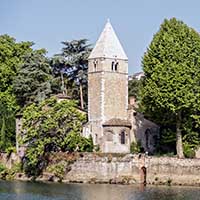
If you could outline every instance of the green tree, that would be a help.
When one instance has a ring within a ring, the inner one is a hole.
[[[81,39],[79,40],[75,40],[62,42],[63,46],[61,54],[60,54],[55,55],[63,58],[61,61],[61,66],[62,66],[60,70],[62,72],[61,75],[66,75],[66,77],[68,84],[71,88],[73,96],[75,99],[79,99],[80,105],[83,110],[84,108],[84,102],[87,98],[87,81],[88,57],[91,50],[90,45],[87,44],[87,40],[85,39]],[[64,60],[65,64],[63,67],[63,61]]]
[[[176,130],[176,149],[178,157],[183,157],[182,135],[184,114],[187,110],[191,110],[195,105],[199,105],[200,87],[199,81],[200,79],[200,36],[195,30],[189,27],[181,21],[172,18],[172,19],[164,21],[159,30],[155,35],[147,51],[144,56],[142,61],[145,77],[142,93],[143,104],[146,108],[146,110],[150,110],[156,114],[157,110],[164,110],[172,116],[175,120]]]
[[[51,84],[53,80],[52,74],[48,59],[45,56],[46,50],[42,49],[41,50],[37,50],[33,51],[25,56],[24,57],[24,63],[22,64],[17,76],[15,77],[14,82],[14,92],[17,98],[17,100],[18,104],[22,107],[33,102],[39,102],[50,96],[52,92]]]
[[[14,38],[11,37],[7,35],[1,35],[0,38],[0,85],[0,92],[3,92],[8,90],[11,91],[12,89],[12,84],[13,80],[17,74],[20,66],[23,62],[23,57],[27,52],[31,52],[32,51],[31,46],[34,44],[31,42],[23,42],[17,43]]]
[[[86,122],[86,117],[83,113],[78,110],[74,101],[70,100],[58,102],[53,97],[42,102],[38,105],[34,103],[27,107],[26,108],[23,113],[23,124],[24,134],[22,134],[22,143],[27,145],[26,156],[26,171],[31,175],[35,175],[39,174],[46,165],[48,161],[48,156],[50,152],[63,151],[74,151],[75,149],[78,151],[84,151],[91,150],[91,143],[86,139],[81,137],[80,134],[82,130],[82,124]]]
[[[143,79],[138,80],[134,78],[133,79],[128,81],[128,93],[129,97],[133,96],[134,97],[137,99],[139,99],[140,92],[142,84],[142,81]]]
[[[56,79],[57,87],[57,92],[62,92],[64,96],[65,95],[68,96],[72,95],[69,93],[72,91],[68,90],[69,85],[68,82],[68,78],[67,73],[70,66],[68,64],[67,65],[65,60],[62,56],[56,55],[51,58],[50,63],[52,70],[55,81]]]
[[[0,128],[1,132],[0,143],[0,151],[5,151],[9,147],[15,145],[15,114],[19,107],[17,105],[15,96],[13,93],[13,81],[17,75],[20,67],[24,60],[23,58],[27,53],[32,51],[31,45],[32,47],[33,43],[31,42],[23,42],[17,43],[14,38],[7,35],[0,35]]]
[[[15,113],[18,108],[18,107],[16,103],[15,96],[10,94],[8,91],[4,91],[6,92],[0,92],[0,131],[1,129],[0,138],[0,151],[5,151],[7,148],[15,145]]]

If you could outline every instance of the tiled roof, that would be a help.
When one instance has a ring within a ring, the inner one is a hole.
[[[120,126],[131,127],[132,126],[130,121],[126,120],[123,120],[118,118],[115,118],[111,119],[107,121],[102,125],[105,126]]]

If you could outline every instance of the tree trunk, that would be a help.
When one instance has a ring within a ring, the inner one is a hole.
[[[80,97],[81,105],[81,109],[84,109],[83,94],[82,84],[80,82]]]
[[[61,88],[63,95],[66,95],[67,97],[67,88],[65,87],[63,74],[61,71],[61,83],[62,87],[61,85],[62,89]]]
[[[176,149],[178,158],[184,158],[183,149],[182,139],[181,124],[182,119],[181,116],[181,112],[180,110],[177,114],[176,121]]]
[[[1,144],[0,143],[1,147],[0,145],[1,150],[3,150],[4,152],[5,148],[6,144],[5,146],[6,142],[5,144],[5,127],[6,129],[5,124],[5,117],[3,117],[2,120],[2,125],[0,134],[1,136],[0,140]]]

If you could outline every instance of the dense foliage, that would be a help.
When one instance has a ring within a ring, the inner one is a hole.
[[[134,78],[133,79],[128,81],[128,93],[129,97],[135,97],[138,101],[140,98],[140,92],[142,85],[142,83],[143,79],[138,80]]]
[[[4,151],[11,146],[15,145],[15,114],[19,107],[16,102],[15,96],[13,92],[13,81],[17,75],[21,65],[24,61],[24,56],[27,53],[32,51],[31,46],[34,44],[31,42],[23,42],[17,43],[14,38],[7,35],[1,35],[0,38],[0,151]]]
[[[38,174],[48,161],[48,154],[51,152],[63,151],[67,152],[76,151],[92,151],[93,147],[92,138],[87,139],[80,136],[81,128],[86,119],[84,114],[77,109],[77,105],[83,109],[87,109],[87,72],[88,66],[87,59],[91,49],[86,39],[75,40],[62,42],[63,46],[60,54],[57,54],[51,58],[47,58],[45,49],[35,50],[32,49],[33,42],[18,42],[13,38],[7,35],[0,35],[0,151],[9,151],[15,144],[15,116],[17,112],[23,112],[24,128],[24,134],[21,142],[27,146],[26,159],[25,166],[30,174]],[[161,135],[160,150],[164,152],[170,150],[177,152],[179,157],[183,157],[183,151],[186,157],[194,157],[194,151],[200,144],[200,69],[200,38],[199,34],[182,22],[174,18],[169,20],[165,20],[154,37],[142,60],[143,69],[145,74],[145,79],[139,80],[134,79],[129,82],[129,96],[134,96],[140,104],[140,108],[146,117],[161,126]],[[49,98],[59,93],[61,93],[78,101],[78,104],[71,100],[65,101],[58,103],[55,98]],[[139,146],[133,142],[131,145],[131,151],[135,152],[139,151]],[[38,171],[31,171],[37,169]]]
[[[53,70],[55,74],[60,75],[62,82],[62,89],[64,93],[69,94],[73,97],[73,98],[78,100],[81,108],[83,109],[87,107],[86,105],[87,101],[87,76],[88,62],[87,60],[91,49],[89,44],[86,43],[89,42],[85,39],[79,39],[81,40],[76,40],[61,42],[64,46],[61,53],[56,55],[52,58],[52,64]]]
[[[74,101],[70,100],[58,102],[55,98],[51,98],[43,101],[38,105],[34,103],[29,106],[24,110],[23,115],[23,125],[24,133],[22,136],[22,143],[27,146],[27,149],[25,157],[25,168],[27,173],[31,175],[38,175],[48,162],[48,157],[50,152],[69,151],[92,151],[93,147],[92,139],[87,139],[80,136],[82,129],[83,124],[86,120],[85,114],[78,110]]]
[[[7,35],[1,35],[0,38],[0,151],[5,151],[15,145],[15,116],[17,112],[21,112],[29,105],[33,103],[37,104],[53,95],[60,93],[70,96],[79,101],[82,108],[86,105],[87,91],[87,58],[90,51],[89,45],[87,45],[87,40],[83,39],[79,40],[74,40],[70,42],[63,42],[64,46],[62,50],[61,54],[57,55],[52,58],[46,58],[46,49],[34,50],[32,48],[33,42],[21,42],[17,43],[14,38]]]
[[[183,133],[188,135],[185,137],[190,137],[193,135],[199,139],[197,128],[198,123],[193,120],[199,118],[200,92],[200,37],[198,33],[184,23],[173,18],[169,20],[165,20],[161,26],[159,31],[155,34],[153,39],[147,51],[144,56],[142,61],[145,77],[142,93],[142,102],[145,107],[145,113],[150,115],[152,117],[154,116],[162,126],[162,120],[166,124],[171,126],[172,130],[176,132],[176,150],[179,157],[183,157],[182,136]]]
[[[46,51],[42,49],[40,50],[36,50],[29,53],[25,56],[24,57],[24,63],[22,64],[18,73],[14,80],[14,92],[17,98],[17,100],[18,104],[22,107],[33,102],[39,102],[45,99],[51,95],[53,93],[52,88],[53,77],[51,71],[50,65],[48,60],[45,56]]]

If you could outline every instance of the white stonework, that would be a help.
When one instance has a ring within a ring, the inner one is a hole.
[[[124,60],[128,60],[128,59],[117,37],[114,30],[113,30],[112,26],[109,21],[108,21],[105,26],[105,27],[98,40],[94,48],[89,57],[89,59],[93,59],[105,57],[106,58],[116,59],[115,58]]]

